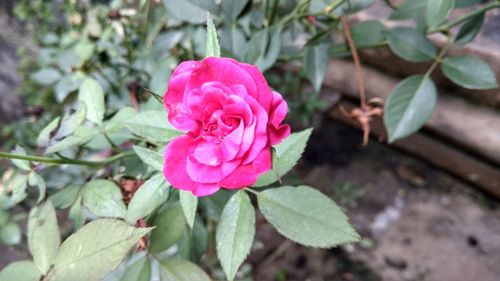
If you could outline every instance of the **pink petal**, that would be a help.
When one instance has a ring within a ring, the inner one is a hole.
[[[240,165],[241,160],[235,160],[227,162],[223,162],[218,166],[213,166],[205,165],[197,161],[194,157],[190,156],[187,160],[187,164],[186,168],[188,176],[195,182],[204,183],[217,183],[230,174]]]
[[[273,100],[271,110],[269,117],[269,134],[271,146],[272,145],[279,143],[290,134],[290,126],[285,124],[286,125],[280,125],[285,118],[288,111],[288,107],[286,102],[279,93],[273,91]]]
[[[196,161],[202,164],[210,166],[217,166],[221,164],[223,155],[222,153],[221,146],[208,141],[201,141],[196,147],[193,153],[193,157],[197,160]]]
[[[253,185],[256,181],[259,175],[270,170],[272,166],[271,154],[270,149],[266,148],[267,149],[262,150],[259,154],[251,164],[239,166],[235,171],[224,179],[220,184],[223,188],[230,189],[238,189],[246,187]]]
[[[188,176],[186,167],[187,165],[187,156],[193,151],[196,141],[188,135],[184,135],[176,138],[167,145],[164,154],[164,162],[163,173],[168,182],[174,187],[181,190],[188,190],[194,193],[195,192],[202,194],[204,189],[213,193],[219,188],[219,184],[213,184],[199,183],[195,182]]]

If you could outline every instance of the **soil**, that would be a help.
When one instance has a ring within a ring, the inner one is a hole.
[[[351,221],[363,238],[361,243],[345,246],[331,250],[310,249],[286,241],[262,220],[257,235],[262,246],[251,254],[250,260],[254,268],[254,280],[347,280],[369,281],[374,280],[401,281],[469,281],[473,280],[490,281],[499,280],[500,270],[497,266],[500,262],[500,211],[498,202],[428,165],[372,140],[366,148],[360,148],[361,136],[359,132],[336,122],[324,120],[314,133],[305,154],[304,160],[294,174],[284,181],[295,182],[298,175],[306,183],[344,203]]]

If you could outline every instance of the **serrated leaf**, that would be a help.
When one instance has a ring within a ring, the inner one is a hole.
[[[237,59],[243,60],[245,54],[247,49],[247,43],[246,38],[244,34],[236,24],[232,24],[230,25],[224,25],[222,28],[221,41],[220,41],[222,49],[234,55]],[[230,2],[229,0],[225,2]]]
[[[455,43],[464,45],[465,44],[470,42],[474,39],[481,29],[483,25],[485,18],[485,12],[483,12],[471,18],[464,23],[460,28],[460,29],[455,38]]]
[[[61,241],[55,210],[50,201],[47,201],[32,209],[29,214],[27,236],[28,234],[28,243],[29,249],[34,261],[41,273],[45,275],[49,270],[57,254]]]
[[[125,126],[133,133],[155,142],[167,142],[177,136],[183,134],[170,125],[168,121],[166,112],[157,110],[150,110],[139,113],[131,119],[125,122]]]
[[[222,1],[222,5],[221,3],[222,10],[227,18],[233,21],[236,20],[243,10],[248,2],[248,0],[231,0],[229,1]]]
[[[44,85],[50,85],[54,83],[59,80],[61,76],[60,72],[56,69],[51,67],[47,67],[39,70],[31,75],[31,78],[39,84]]]
[[[283,31],[283,22],[278,22],[269,28],[269,32],[266,35],[270,37],[268,40],[269,44],[266,49],[265,47],[265,51],[254,64],[263,72],[270,68],[274,65],[278,58],[281,50],[282,40],[281,35]]]
[[[389,46],[394,53],[404,59],[413,62],[421,62],[431,60],[436,57],[436,49],[423,33],[415,29],[406,27],[397,27],[388,31],[386,35]]]
[[[104,123],[104,130],[109,133],[112,133],[120,131],[121,129],[125,127],[125,122],[129,121],[130,120],[137,115],[134,109],[130,107],[124,107],[119,110],[110,120]]]
[[[78,96],[78,100],[86,104],[87,108],[87,119],[97,124],[101,124],[103,120],[104,116],[105,109],[104,92],[100,84],[94,79],[90,78],[86,78],[80,86]]]
[[[167,207],[162,210],[154,217],[153,225],[157,227],[151,232],[150,238],[150,250],[156,253],[160,252],[165,250],[174,244],[180,237],[185,227],[186,222],[183,213],[182,209],[179,202],[175,202],[167,205]]]
[[[240,190],[233,195],[224,208],[216,230],[216,245],[217,255],[228,280],[233,280],[240,266],[248,255],[252,246],[255,233],[255,212],[248,196],[244,191]]]
[[[166,202],[169,196],[169,191],[170,189],[168,184],[165,180],[162,174],[158,174],[145,181],[139,188],[135,193],[132,198],[129,204],[126,216],[126,220],[131,224],[135,224],[138,219],[143,218],[147,216],[161,205]]]
[[[420,129],[431,115],[436,102],[437,95],[434,83],[427,76],[415,75],[405,79],[399,83],[389,96],[386,102],[384,110],[384,123],[386,127],[390,143],[407,136],[415,132]]]
[[[14,262],[6,266],[0,273],[0,281],[36,281],[40,280],[42,274],[39,271],[35,265],[32,261],[25,260],[21,261]]]
[[[306,74],[308,78],[312,85],[315,92],[319,92],[321,88],[325,74],[328,63],[328,52],[329,44],[323,43],[312,47],[308,47],[305,49],[304,64]]]
[[[62,103],[70,93],[75,91],[78,90],[82,82],[85,78],[85,74],[84,73],[80,71],[76,71],[63,76],[55,86],[55,94],[56,100],[60,103]]]
[[[196,262],[200,261],[208,249],[208,245],[209,235],[203,221],[199,217],[195,217],[193,228],[191,229],[186,228],[177,243],[179,256],[183,258]]]
[[[389,18],[389,19],[394,20],[405,20],[410,18],[417,17],[421,14],[422,14],[426,6],[426,1],[424,0],[417,0],[419,1],[411,0],[406,0],[404,3],[397,7],[397,9],[392,12]]]
[[[196,214],[198,203],[198,197],[194,196],[191,191],[185,191],[179,190],[179,199],[186,221],[190,227],[191,228],[193,228],[193,226]]]
[[[444,22],[455,5],[455,0],[427,0],[426,7],[426,18],[427,26],[432,28],[438,26]]]
[[[125,271],[120,281],[150,281],[151,277],[151,263],[147,256],[141,258],[128,267]]]
[[[91,222],[84,226],[78,231],[63,242],[56,257],[53,270],[49,280],[54,281],[94,281],[101,280],[119,264],[124,258],[133,245],[151,230],[150,228],[136,228],[120,220],[108,219],[100,219]]]
[[[269,31],[267,28],[257,32],[253,34],[248,44],[244,57],[245,62],[252,64],[256,64],[265,54],[268,43],[269,37]]]
[[[146,164],[156,170],[162,172],[163,170],[163,158],[161,154],[152,150],[138,146],[133,146],[133,148],[138,157]]]
[[[210,281],[211,279],[207,274],[194,264],[188,261],[179,259],[168,259],[160,262],[160,281]]]
[[[68,218],[72,220],[74,224],[74,229],[78,229],[83,226],[83,225],[85,221],[85,217],[83,213],[82,206],[82,196],[78,196],[75,201],[69,209]]]
[[[8,223],[0,227],[0,241],[7,245],[15,245],[20,243],[21,241],[21,230],[19,226],[14,222],[8,222]]]
[[[38,200],[37,203],[39,203],[45,198],[46,194],[46,184],[44,179],[40,175],[35,172],[31,172],[28,179],[29,186],[35,186],[38,188],[39,194]]]
[[[91,211],[94,215],[101,217],[109,217],[124,218],[126,214],[126,208],[122,198],[122,194],[119,187],[114,182],[106,180],[92,180],[84,185],[82,188],[83,205]]]
[[[213,22],[212,18],[208,12],[207,15],[207,30],[206,49],[206,53],[205,57],[220,57],[220,47],[216,29]]]
[[[273,169],[262,175],[259,178],[253,186],[258,187],[265,186],[277,181],[288,172],[294,167],[299,160],[306,146],[308,140],[312,132],[311,128],[299,132],[293,133],[279,144],[275,146],[275,155],[276,159],[273,163]]]
[[[449,57],[444,59],[441,64],[441,68],[446,77],[447,77],[455,83],[465,88],[472,89],[490,89],[497,88],[498,86],[495,74],[487,63],[479,58],[471,56],[458,56],[456,57]]]
[[[26,171],[30,171],[31,170],[30,166],[30,162],[28,160],[12,159],[11,158],[12,163],[17,167],[21,169]],[[11,152],[13,153],[21,155],[27,155],[25,149],[18,145],[16,145],[15,149]]]
[[[258,193],[257,197],[260,210],[264,216],[277,230],[280,233],[291,240],[304,245],[323,248],[333,247],[341,244],[359,241],[360,237],[349,223],[348,219],[338,206],[330,199],[326,196],[313,188],[305,186],[294,187],[284,186],[284,187],[268,189]]]
[[[47,147],[49,144],[53,131],[57,128],[59,123],[60,117],[57,117],[44,127],[38,136],[36,141],[38,146],[41,147]]]

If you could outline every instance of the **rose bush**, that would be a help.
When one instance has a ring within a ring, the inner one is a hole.
[[[271,145],[277,144],[290,134],[290,126],[282,123],[288,111],[287,105],[280,94],[271,90],[261,72],[255,66],[239,62],[233,59],[210,57],[200,61],[187,61],[180,64],[174,71],[164,98],[164,104],[168,112],[168,118],[172,126],[187,133],[175,139],[167,145],[164,155],[164,176],[176,188],[190,191],[197,196],[203,196],[213,194],[221,188],[238,189],[254,184],[259,175],[271,169],[272,165]]]

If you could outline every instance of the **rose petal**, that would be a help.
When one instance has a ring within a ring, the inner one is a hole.
[[[163,173],[168,182],[177,189],[190,191],[194,193],[195,191],[199,194],[203,194],[205,189],[208,196],[209,191],[213,193],[219,189],[219,185],[214,183],[201,183],[195,182],[188,176],[186,166],[187,168],[187,158],[191,153],[193,151],[197,141],[188,135],[184,135],[176,138],[169,143],[166,148],[164,154],[164,161]]]
[[[247,187],[253,185],[256,181],[259,175],[270,170],[272,166],[271,153],[269,148],[265,148],[267,149],[262,150],[252,163],[247,165],[240,166],[231,174],[225,178],[220,184],[223,188],[230,189],[238,189],[243,187]]]
[[[218,166],[213,166],[205,165],[197,161],[193,156],[189,156],[187,160],[187,164],[186,168],[188,176],[195,182],[204,183],[217,183],[230,174],[240,165],[241,161],[240,159],[235,160],[227,162],[223,162]]]

